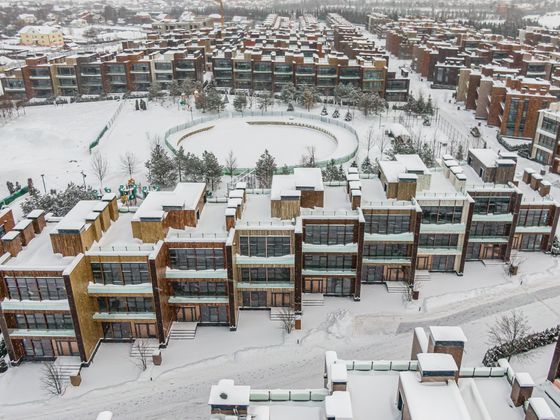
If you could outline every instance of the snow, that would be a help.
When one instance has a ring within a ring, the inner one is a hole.
[[[529,373],[524,372],[520,372],[515,374],[515,379],[521,387],[533,387],[535,384]]]
[[[184,182],[178,183],[173,191],[151,191],[142,203],[136,212],[133,220],[149,219],[154,218],[159,219],[163,216],[166,207],[180,208],[182,210],[195,210],[206,187],[206,183],[191,183]]]
[[[87,289],[89,294],[153,294],[152,284],[150,283],[133,284],[127,285],[101,284],[90,282]]]
[[[46,300],[38,301],[26,300],[8,299],[6,298],[0,302],[0,305],[3,311],[13,311],[17,310],[28,311],[70,311],[68,300]]]
[[[132,312],[129,313],[127,312],[109,313],[105,312],[95,312],[92,316],[93,320],[103,321],[122,320],[156,320],[155,313],[151,312],[140,313]]]
[[[208,404],[210,405],[233,406],[231,407],[240,406],[248,406],[249,402],[250,386],[235,385],[233,380],[227,379],[221,379],[217,385],[213,385],[210,390],[210,394]]]
[[[183,278],[187,279],[192,278],[220,278],[224,279],[227,278],[227,269],[218,269],[214,270],[210,269],[206,270],[182,270],[166,268],[165,278]]]
[[[464,343],[467,342],[467,338],[464,333],[460,327],[452,326],[431,326],[429,329],[431,335],[435,342],[460,342]]]
[[[533,410],[537,416],[538,420],[555,420],[556,418],[543,398],[534,397],[529,399],[529,405]]]
[[[436,353],[417,353],[418,365],[420,371],[425,372],[446,372],[446,373],[458,371],[458,367],[453,358],[450,354]]]
[[[327,418],[334,418],[338,420],[351,420],[354,418],[353,415],[352,406],[349,392],[335,391],[330,395],[325,398],[325,410]]]

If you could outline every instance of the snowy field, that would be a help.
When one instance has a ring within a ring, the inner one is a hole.
[[[344,128],[329,124],[301,118],[289,118],[289,123],[299,125],[307,124],[314,127],[309,128],[293,125],[282,125],[288,118],[280,117],[246,117],[242,118],[226,118],[197,125],[193,127],[170,136],[169,141],[176,147],[183,146],[185,151],[200,155],[206,150],[213,151],[220,162],[224,163],[229,152],[233,152],[240,167],[247,168],[253,167],[261,154],[267,149],[271,155],[275,157],[278,166],[286,165],[290,166],[300,163],[302,156],[307,154],[310,148],[314,149],[318,161],[342,157],[351,153],[357,145],[356,137],[349,131]],[[271,124],[262,125],[263,121]],[[321,131],[326,130],[328,134]]]

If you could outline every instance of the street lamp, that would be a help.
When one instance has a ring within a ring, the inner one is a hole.
[[[44,188],[44,192],[46,195],[46,189],[45,178],[45,174],[41,174],[42,182]]]

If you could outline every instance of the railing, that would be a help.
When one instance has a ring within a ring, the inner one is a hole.
[[[0,207],[6,205],[6,206],[25,194],[29,191],[29,188],[26,186],[21,188],[21,189],[6,197],[0,201]]]
[[[89,152],[91,153],[92,149],[98,145],[102,138],[111,127],[122,110],[122,109],[127,101],[123,99],[121,99],[121,101],[115,112],[111,118],[103,128],[100,132],[96,138],[89,146]]]
[[[277,111],[269,111],[265,112],[257,111],[247,111],[242,113],[225,112],[210,116],[205,116],[194,119],[193,121],[180,124],[169,129],[164,134],[164,141],[169,150],[176,156],[177,150],[169,141],[170,136],[190,128],[194,126],[223,118],[248,117],[293,117],[310,120],[319,121],[322,123],[328,124],[343,128],[350,132],[354,137],[356,143],[351,153],[333,160],[336,165],[345,163],[354,158],[358,150],[359,144],[359,137],[357,131],[350,125],[342,121],[334,120],[329,117],[299,112]],[[317,167],[325,167],[332,159],[317,162]],[[251,168],[238,168],[236,173],[249,172]],[[287,166],[290,172],[299,165]],[[284,168],[277,168],[277,172],[281,171]]]

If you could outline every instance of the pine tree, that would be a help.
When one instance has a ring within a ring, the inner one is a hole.
[[[460,161],[464,160],[464,152],[463,145],[459,143],[457,151],[455,156],[456,160]]]
[[[289,82],[283,86],[280,95],[281,99],[284,103],[289,104],[295,100],[296,94],[297,91],[293,83]]]
[[[375,168],[370,159],[368,155],[364,160],[361,165],[361,171],[366,174],[371,174],[375,172]]]
[[[427,143],[423,143],[418,153],[420,157],[424,163],[427,167],[433,167],[435,164],[435,155],[433,150],[429,144]]]
[[[269,153],[266,148],[264,152],[256,163],[255,171],[255,175],[262,189],[263,188],[270,188],[272,181],[273,176],[277,166],[274,158]]]
[[[273,105],[273,97],[271,92],[269,91],[264,91],[259,95],[257,99],[259,108],[264,112],[266,112],[267,111],[269,106]]]
[[[181,96],[182,92],[181,86],[180,86],[178,81],[174,79],[171,83],[169,88],[169,92],[170,96],[175,97]]]
[[[222,100],[222,98],[218,91],[214,88],[209,88],[206,97],[206,109],[213,112],[215,111],[219,113],[219,112],[224,110],[225,106]]]
[[[160,96],[161,96],[161,86],[157,81],[153,81],[150,86],[148,91],[148,95],[149,99],[154,99]]]
[[[281,169],[281,174],[284,175],[288,175],[290,172],[288,167],[285,163]]]
[[[193,154],[189,152],[185,155],[184,178],[185,181],[194,182],[199,182],[204,179],[203,168],[202,162],[200,158]]]
[[[238,112],[244,113],[243,112],[247,106],[247,98],[246,94],[242,91],[235,96],[233,103],[234,109]]]
[[[309,111],[315,104],[319,98],[314,86],[304,86],[298,94],[298,99],[299,103],[303,106]]]
[[[223,171],[222,167],[219,163],[214,153],[210,152],[204,151],[202,157],[202,164],[205,181],[207,185],[210,185],[211,190],[214,191],[215,187],[219,185]]]
[[[420,94],[417,101],[416,102],[416,106],[414,112],[418,114],[423,114],[425,111],[426,105],[422,94],[420,92]]]
[[[166,152],[161,142],[156,141],[151,150],[150,159],[144,164],[148,170],[148,182],[153,185],[156,185],[162,188],[169,188],[176,185],[177,175],[176,167],[174,162]]]
[[[179,181],[179,182],[183,182],[184,180],[184,175],[186,168],[187,161],[186,160],[187,158],[185,154],[184,147],[180,146],[176,153],[174,157],[174,161]]]
[[[424,109],[424,113],[428,115],[432,115],[434,114],[434,110],[431,96],[429,96]]]
[[[41,209],[48,213],[53,213],[54,216],[60,217],[65,216],[80,200],[94,200],[98,199],[98,193],[89,186],[85,187],[70,183],[65,190],[57,192],[53,194],[48,194],[42,195],[37,189],[33,188],[30,192],[29,197],[20,205],[25,216],[34,209]]]
[[[358,99],[358,105],[366,116],[370,113],[378,114],[378,113],[383,111],[386,107],[386,101],[377,94],[368,92],[359,94]]]
[[[208,104],[207,105],[208,100],[208,96],[206,92],[207,91],[202,90],[195,95],[195,105],[196,109],[202,110],[204,112],[206,111]]]
[[[323,178],[327,181],[333,181],[337,180],[338,176],[338,169],[334,160],[335,159],[330,159],[332,160],[328,161],[323,172]]]

